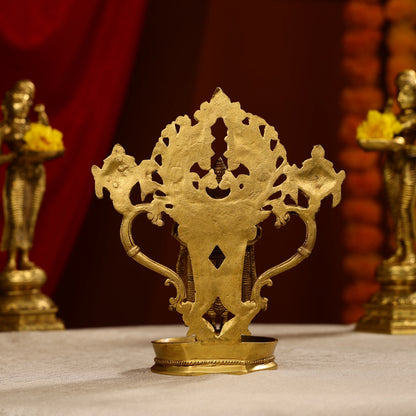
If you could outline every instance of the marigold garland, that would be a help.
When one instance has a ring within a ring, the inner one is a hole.
[[[366,29],[378,29],[383,24],[384,20],[383,10],[380,4],[373,3],[375,4],[370,4],[362,2],[351,2],[344,7],[344,19],[347,26],[356,27],[362,27]]]
[[[343,43],[343,49],[346,56],[369,55],[376,55],[382,38],[382,35],[380,31],[371,29],[372,30],[360,30],[348,32],[344,35],[342,43]]]
[[[376,269],[379,265],[381,261],[381,256],[375,253],[369,254],[362,254],[352,253],[343,258],[343,266],[345,271],[351,275],[355,276],[355,281],[362,281],[360,280],[368,281],[372,283],[374,282],[374,277]]]
[[[379,289],[379,284],[372,282],[356,282],[350,286],[344,291],[343,300],[348,303],[357,303],[361,304],[366,303],[373,293]]]
[[[373,166],[377,163],[378,159],[378,155],[373,152],[366,152],[361,149],[354,146],[350,146],[341,150],[339,155],[339,159],[341,163],[344,167],[348,169],[360,170],[365,170]]]
[[[363,58],[359,60],[353,57],[344,59],[342,65],[343,72],[351,79],[354,84],[359,84],[366,85],[375,83],[377,81],[380,71],[380,64],[379,60],[371,57]]]
[[[341,96],[341,108],[346,112],[351,114],[355,114],[363,116],[367,114],[368,110],[372,108],[381,108],[383,104],[384,100],[384,94],[379,88],[366,86],[359,87],[355,86],[354,88],[346,88],[342,91]]]
[[[380,224],[382,220],[383,216],[383,210],[380,204],[372,198],[349,198],[342,204],[341,209],[342,213],[345,218],[348,218],[355,223],[360,223],[376,225]]]
[[[382,229],[377,225],[371,225],[355,223],[352,223],[345,228],[344,233],[344,244],[347,250],[352,253],[367,254],[372,254],[380,250],[384,242],[384,234]]]
[[[351,115],[345,115],[340,123],[340,127],[338,132],[338,136],[343,144],[356,146],[357,143],[356,138],[356,130],[358,126],[361,122],[362,118],[356,115],[349,114]]]
[[[400,71],[407,69],[416,68],[415,46],[416,32],[416,0],[388,0],[385,6],[385,13],[390,25],[386,39],[386,43],[389,53],[387,64],[386,79],[387,88],[390,95],[394,95],[395,91],[395,78]]]
[[[377,287],[374,276],[374,271],[380,259],[378,252],[384,241],[384,236],[381,226],[383,214],[378,201],[383,182],[379,166],[379,155],[375,152],[365,152],[358,147],[356,137],[356,129],[366,116],[369,109],[381,109],[386,99],[380,86],[381,63],[379,51],[383,36],[381,29],[384,23],[384,17],[382,1],[374,0],[349,0],[344,7],[344,19],[346,28],[343,40],[343,55],[342,68],[345,75],[346,84],[341,94],[340,102],[343,113],[339,131],[339,137],[344,146],[340,151],[339,158],[347,173],[344,188],[344,199],[341,207],[345,224],[343,240],[346,253],[343,264],[344,268],[349,278],[349,282],[344,290],[344,299],[345,305],[343,317],[345,323],[355,322],[364,312],[362,305]]]
[[[390,28],[388,38],[387,36],[386,42],[388,49],[394,51],[398,54],[408,54],[406,53],[414,54],[416,51],[416,33],[410,24],[399,24],[401,23],[394,25]]]
[[[412,23],[416,23],[416,4],[414,0],[391,0],[386,3],[385,9],[385,14],[388,20],[392,22],[403,21],[408,21]]]
[[[380,170],[379,166],[376,166],[360,172],[349,170],[349,171],[344,182],[344,187],[346,196],[343,200],[347,201],[349,197],[374,197],[378,202],[379,198],[379,195],[383,188],[383,179]]]
[[[385,13],[389,23],[389,28],[386,38],[386,44],[388,48],[388,57],[386,65],[386,84],[389,95],[393,96],[396,93],[395,80],[398,73],[406,69],[416,69],[416,0],[388,0],[385,6]],[[387,239],[390,247],[394,250],[395,242],[394,234],[392,231]],[[398,111],[398,106],[396,101],[393,110]],[[390,219],[390,230],[394,229]]]

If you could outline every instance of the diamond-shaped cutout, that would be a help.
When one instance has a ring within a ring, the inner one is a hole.
[[[219,245],[216,245],[211,253],[209,257],[209,259],[216,268],[219,269],[225,259],[225,255],[224,254],[218,246]]]

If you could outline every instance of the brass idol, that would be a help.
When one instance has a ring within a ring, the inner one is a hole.
[[[416,164],[416,72],[412,70],[406,70],[398,74],[396,79],[397,91],[397,99],[400,109],[398,117],[400,133],[392,138],[364,139],[358,139],[359,144],[363,149],[385,152],[384,173],[384,182],[390,210],[393,219],[396,247],[394,254],[389,258],[383,261],[377,270],[376,277],[380,285],[380,290],[374,294],[365,307],[365,314],[357,324],[356,329],[360,331],[395,334],[416,334],[416,280],[415,227]]]
[[[35,90],[34,84],[28,80],[18,81],[5,95],[2,104],[3,119],[0,124],[0,142],[8,147],[9,153],[0,153],[0,164],[8,163],[3,193],[3,202],[5,222],[1,245],[2,250],[7,252],[7,263],[0,277],[0,331],[21,330],[41,330],[64,329],[64,324],[56,317],[57,307],[49,297],[41,293],[40,289],[46,280],[46,274],[30,260],[29,254],[32,247],[35,225],[45,189],[45,170],[42,162],[63,156],[63,149],[57,150],[56,143],[48,142],[48,137],[41,137],[43,146],[47,150],[38,150],[34,141],[29,142],[28,136],[34,138],[35,130],[46,130],[51,137],[55,134],[49,126],[49,122],[43,105],[39,104],[33,108],[38,114],[38,124],[30,122],[29,115],[33,102]],[[60,142],[58,138],[55,142]]]
[[[315,244],[316,232],[315,216],[324,197],[332,194],[334,207],[341,199],[340,187],[346,173],[334,171],[332,163],[324,158],[324,149],[320,146],[314,146],[311,157],[300,168],[287,162],[285,149],[279,141],[276,130],[261,118],[243,111],[238,102],[231,102],[221,89],[217,89],[210,102],[205,102],[195,114],[196,124],[187,116],[180,116],[163,130],[150,159],[137,164],[132,156],[128,156],[120,145],[115,145],[111,155],[105,159],[102,169],[93,165],[96,195],[103,198],[103,188],[108,189],[115,209],[122,214],[121,239],[127,254],[139,263],[167,278],[166,283],[176,286],[177,296],[170,299],[171,308],[181,313],[185,324],[189,328],[187,337],[162,339],[153,342],[156,356],[152,371],[165,374],[191,375],[209,373],[224,373],[241,374],[253,371],[276,368],[273,354],[277,339],[251,336],[248,327],[255,315],[267,306],[267,299],[261,296],[263,286],[272,284],[271,278],[295,266],[309,256]],[[286,225],[291,214],[298,215],[306,225],[306,239],[291,258],[257,276],[254,267],[254,244],[261,235],[259,224],[272,214],[276,217],[276,228]],[[163,225],[162,213],[170,216],[176,224],[172,233],[180,243],[180,252],[176,272],[147,257],[133,239],[131,229],[133,219],[144,213],[152,223],[159,226]],[[221,118],[228,130],[225,139],[227,148],[222,157],[212,161],[214,154],[211,145],[215,139],[210,129]],[[142,202],[148,193],[154,197],[150,203],[131,204],[130,193],[136,183],[140,184]],[[299,193],[303,193],[309,202],[305,208],[297,204]]]

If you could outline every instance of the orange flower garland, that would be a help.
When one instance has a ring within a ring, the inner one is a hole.
[[[349,282],[344,290],[343,297],[345,304],[343,318],[346,323],[354,322],[364,314],[363,305],[377,288],[374,273],[380,259],[379,252],[384,242],[384,235],[381,227],[383,214],[379,201],[379,195],[383,185],[382,176],[379,166],[379,155],[375,152],[365,152],[358,147],[356,139],[356,129],[370,109],[381,109],[385,100],[383,92],[380,86],[381,63],[379,51],[383,37],[382,30],[384,15],[381,1],[373,0],[349,0],[344,7],[344,18],[346,29],[343,40],[343,58],[342,66],[346,79],[346,85],[341,95],[341,107],[343,115],[339,131],[339,137],[343,145],[339,157],[341,162],[347,173],[344,188],[344,199],[342,205],[342,213],[345,224],[343,239],[346,253],[343,264],[344,269],[348,276]]]
[[[342,144],[355,146],[357,144],[356,137],[356,131],[358,127],[362,120],[362,118],[358,116],[351,114],[345,114],[340,124],[340,129],[339,127],[338,135],[342,143]]]
[[[354,253],[349,255],[344,258],[343,263],[344,270],[348,273],[354,276],[356,282],[365,281],[374,282],[373,276],[375,275],[376,269],[379,265],[381,261],[381,256],[376,254],[371,255],[365,254]]]
[[[399,24],[391,25],[386,42],[387,46],[390,51],[394,51],[395,54],[406,54],[414,55],[416,51],[416,33],[411,25],[405,24]]]
[[[396,92],[395,81],[397,74],[406,69],[416,69],[416,0],[388,0],[385,6],[385,11],[386,17],[389,23],[389,28],[386,38],[386,43],[388,50],[388,57],[386,67],[386,84],[389,95],[394,96]],[[393,249],[395,245],[394,233],[392,231],[389,240],[389,244]],[[398,111],[397,103],[395,102],[394,110]],[[392,229],[392,222],[390,219],[390,229]]]
[[[344,18],[346,26],[355,29],[361,27],[365,29],[374,29],[378,30],[382,26],[384,22],[383,9],[375,2],[369,2],[353,1],[346,4],[344,8]]]
[[[389,55],[387,63],[386,80],[387,87],[389,94],[393,96],[395,93],[395,79],[399,71],[407,69],[416,69],[416,0],[389,0],[386,4],[385,9],[386,17],[390,24],[386,39]]]
[[[359,223],[352,223],[345,228],[344,235],[344,245],[347,250],[359,254],[366,254],[376,252],[380,249],[384,241],[384,234],[378,225],[370,225]]]
[[[356,114],[360,116],[365,115],[369,109],[382,107],[384,100],[384,95],[380,88],[375,87],[371,86],[359,86],[355,85],[350,88],[346,87],[342,92],[341,97],[341,108],[347,113],[352,114]]]
[[[344,35],[343,40],[343,48],[345,56],[351,56],[351,57],[359,55],[363,56],[367,56],[376,55],[382,38],[382,31],[370,29],[370,30],[365,29],[360,30],[350,30]]]
[[[378,166],[375,166],[360,172],[349,169],[344,183],[345,195],[344,202],[350,198],[359,197],[374,197],[378,202],[380,193],[383,187],[383,179]],[[348,217],[344,217],[348,224]]]
[[[388,19],[393,22],[406,21],[412,24],[416,24],[416,2],[413,0],[389,0],[386,5],[386,14]]]
[[[349,74],[350,79],[352,80],[355,85],[364,84],[362,85],[374,84],[377,82],[380,71],[380,61],[372,57],[368,57],[367,59],[362,59],[358,60],[353,58],[348,58],[344,59],[342,64],[344,72]]]
[[[357,147],[352,146],[348,146],[341,152],[339,158],[344,168],[351,170],[366,170],[371,167],[375,165],[378,161],[378,157],[377,153],[373,152],[367,152]]]
[[[377,225],[381,223],[383,216],[383,210],[380,204],[371,197],[367,198],[360,198],[348,198],[341,207],[343,216],[348,218],[354,221],[354,223],[361,223],[366,224]]]

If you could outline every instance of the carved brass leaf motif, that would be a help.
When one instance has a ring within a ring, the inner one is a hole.
[[[323,198],[332,194],[334,207],[339,201],[341,184],[345,176],[343,171],[336,173],[329,161],[324,158],[324,149],[320,146],[314,146],[311,159],[304,162],[301,169],[287,162],[285,149],[279,141],[276,130],[263,119],[242,110],[238,102],[232,101],[218,88],[209,102],[204,102],[194,116],[197,123],[192,125],[189,116],[180,116],[163,130],[150,158],[137,165],[120,145],[115,145],[111,155],[105,159],[101,169],[96,166],[92,167],[97,197],[102,198],[104,186],[109,190],[115,209],[122,214],[121,239],[128,254],[138,262],[168,278],[167,284],[174,284],[177,290],[177,297],[170,300],[171,306],[181,313],[191,335],[204,342],[239,342],[241,334],[249,334],[248,325],[256,314],[267,305],[267,300],[260,295],[261,287],[272,282],[270,278],[296,265],[310,254],[314,244],[316,232],[315,215]],[[304,222],[308,231],[305,242],[291,258],[261,274],[252,287],[250,300],[242,301],[242,271],[247,244],[256,238],[258,225],[271,214],[275,215],[277,227],[285,225],[291,214],[297,214]],[[149,220],[156,225],[163,226],[162,214],[167,214],[178,224],[177,236],[188,250],[192,265],[195,292],[193,301],[188,300],[185,285],[176,272],[146,257],[132,239],[131,224],[136,216],[145,212]],[[214,152],[211,146],[215,139],[210,128],[221,118],[227,129],[225,140],[227,147],[225,153],[211,165]],[[219,332],[203,317],[216,302],[234,318],[224,323]],[[138,182],[140,186],[142,202],[147,195],[153,195],[150,203],[131,204],[130,191]],[[308,200],[307,207],[296,205],[300,190]],[[284,202],[288,195],[296,203],[290,206]]]

